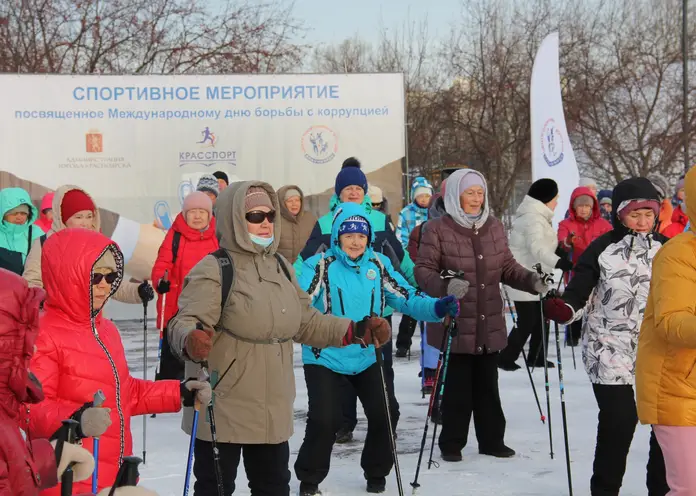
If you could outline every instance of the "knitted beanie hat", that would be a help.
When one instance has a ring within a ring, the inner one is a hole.
[[[342,190],[347,187],[355,185],[361,187],[367,195],[368,188],[368,184],[366,176],[360,169],[361,165],[359,161],[354,157],[350,157],[344,161],[341,170],[336,177],[335,184],[335,192],[337,196],[340,196]]]
[[[212,215],[213,209],[212,200],[203,191],[194,191],[185,197],[182,208],[182,212],[185,216],[188,211],[195,209],[201,209],[207,211],[209,215],[209,220]]]
[[[527,194],[531,197],[545,204],[550,202],[559,195],[558,184],[553,179],[543,178],[534,182],[530,187]]]
[[[196,187],[196,191],[208,192],[212,193],[217,197],[219,194],[219,184],[216,177],[211,174],[204,174],[199,180]]]
[[[61,203],[61,218],[63,223],[66,223],[69,218],[81,211],[95,211],[95,205],[89,196],[83,191],[79,189],[72,189],[63,196]]]
[[[245,199],[245,212],[248,212],[262,206],[268,207],[269,209],[274,210],[274,207],[270,197],[263,187],[253,186],[248,189]]]
[[[370,229],[369,222],[364,217],[360,216],[351,216],[346,219],[341,225],[339,229],[339,235],[354,233],[363,234],[369,237],[370,235]]]

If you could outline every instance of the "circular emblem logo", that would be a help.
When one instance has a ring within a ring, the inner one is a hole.
[[[368,269],[366,276],[369,280],[374,280],[376,279],[377,275],[376,271],[373,269]]]
[[[561,132],[556,125],[555,120],[551,118],[545,122],[542,132],[541,141],[541,147],[544,158],[549,167],[553,167],[561,163],[564,158],[564,141]]]
[[[333,159],[338,151],[338,141],[335,133],[327,126],[322,125],[320,126],[314,126],[305,131],[302,137],[301,145],[304,156],[307,160],[316,164],[325,164]]]

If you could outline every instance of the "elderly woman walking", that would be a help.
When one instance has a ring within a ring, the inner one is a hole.
[[[446,213],[443,217],[430,221],[422,239],[415,271],[415,277],[420,287],[431,296],[442,297],[448,293],[448,279],[441,278],[441,271],[463,271],[463,277],[470,285],[467,294],[460,300],[461,312],[456,321],[459,334],[453,339],[444,391],[441,416],[443,427],[439,440],[439,445],[443,460],[453,462],[462,460],[461,452],[467,443],[470,419],[473,413],[479,453],[499,457],[511,457],[516,453],[504,444],[505,420],[498,389],[498,354],[507,344],[507,332],[499,286],[501,282],[515,289],[535,294],[545,291],[545,287],[539,275],[526,269],[516,262],[510,251],[502,223],[491,215],[485,178],[479,172],[469,169],[460,169],[448,178],[444,201]],[[440,348],[445,330],[442,325],[428,324],[428,344]]]
[[[293,404],[295,396],[295,383],[293,367],[293,341],[319,348],[336,347],[357,343],[380,345],[390,339],[390,328],[383,318],[366,318],[359,322],[322,314],[311,306],[311,299],[299,286],[290,262],[277,254],[280,222],[278,197],[271,186],[262,182],[236,182],[219,195],[218,203],[217,231],[221,249],[203,258],[189,273],[178,302],[180,311],[172,318],[168,329],[171,346],[175,354],[191,362],[207,361],[214,386],[214,409],[217,427],[217,444],[222,462],[225,494],[234,493],[237,469],[242,453],[252,495],[289,496],[289,440],[293,431]],[[199,422],[195,447],[195,493],[201,495],[217,494],[210,426],[207,420]],[[188,364],[187,372],[194,367]]]

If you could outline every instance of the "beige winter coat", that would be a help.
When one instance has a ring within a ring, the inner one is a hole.
[[[314,213],[304,210],[304,195],[301,189],[295,185],[289,185],[283,187],[278,190],[278,197],[280,205],[281,223],[280,237],[278,251],[282,255],[292,263],[294,263],[308,240],[313,228],[317,221],[317,217]],[[284,201],[285,192],[290,189],[295,189],[300,192],[302,204],[301,209],[297,216],[293,216],[287,208]]]
[[[28,283],[30,287],[43,287],[41,264],[42,249],[41,238],[36,238],[26,259],[23,277]],[[52,206],[54,214],[52,226],[46,235],[47,237],[67,227],[62,221],[60,213],[63,199],[67,192],[75,189],[80,190],[89,196],[87,192],[78,186],[70,185],[63,185],[55,193]],[[132,304],[143,303],[138,293],[138,284],[128,281],[123,281],[113,298],[118,301]],[[99,209],[95,207],[95,215],[94,220],[95,230],[99,231],[101,226]],[[96,205],[91,195],[92,202]]]
[[[261,186],[268,192],[277,212],[278,198],[271,186],[260,181],[233,183],[217,198],[217,233],[221,247],[228,251],[234,263],[234,284],[225,305],[221,310],[221,275],[216,257],[207,255],[188,273],[179,300],[179,312],[170,321],[168,326],[171,349],[183,358],[186,338],[199,322],[206,328],[216,328],[213,347],[208,359],[209,369],[214,387],[214,404],[218,442],[249,444],[276,444],[288,441],[293,432],[293,405],[295,397],[295,382],[293,366],[293,341],[319,348],[340,346],[351,321],[322,314],[312,307],[310,297],[299,287],[290,262],[283,260],[292,277],[292,281],[288,280],[274,255],[278,247],[278,237],[266,251],[251,241],[246,228],[244,201],[249,186]],[[210,441],[210,427],[201,414],[197,438]],[[274,224],[276,233],[281,222],[278,215]],[[216,381],[227,369],[234,363],[216,386]]]

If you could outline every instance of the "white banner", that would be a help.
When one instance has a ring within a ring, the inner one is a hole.
[[[578,186],[579,174],[573,150],[568,136],[563,109],[559,70],[559,38],[557,32],[548,35],[543,41],[536,55],[532,72],[530,94],[532,173],[532,179],[551,178],[557,182],[559,189],[559,204],[555,212],[554,222],[556,226],[564,217],[569,204],[572,191]]]
[[[185,194],[194,187],[200,174],[223,170],[234,180],[261,179],[277,188],[285,184],[298,184],[308,196],[331,189],[342,161],[351,155],[360,158],[365,173],[373,172],[405,156],[403,75],[399,74],[355,74],[343,75],[125,76],[0,76],[0,117],[3,123],[0,138],[0,172],[8,172],[28,182],[52,190],[65,183],[79,184],[94,196],[99,206],[138,222],[151,222],[155,216],[175,216]]]

